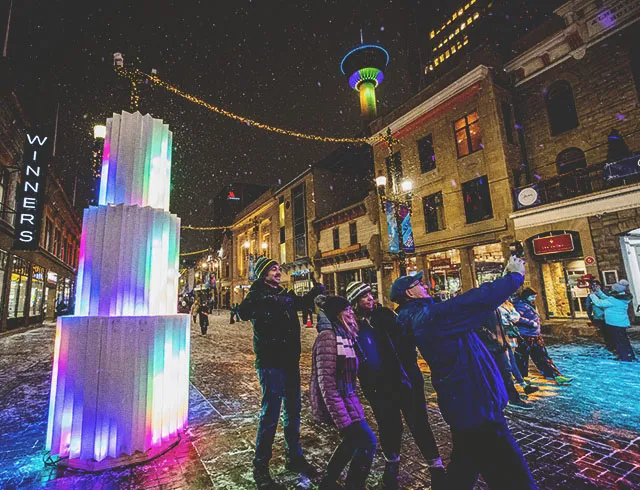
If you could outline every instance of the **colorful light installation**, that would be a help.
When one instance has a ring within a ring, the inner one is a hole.
[[[171,133],[162,121],[136,113],[123,112],[108,119],[103,157],[99,206],[85,209],[76,292],[76,316],[58,317],[46,444],[51,453],[68,459],[68,465],[82,467],[81,461],[120,458],[162,447],[176,438],[187,424],[189,360],[189,315],[176,315],[177,303],[180,219],[168,212],[171,159]]]

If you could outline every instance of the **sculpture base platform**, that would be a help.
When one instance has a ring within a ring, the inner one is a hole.
[[[107,470],[117,468],[124,468],[143,464],[159,457],[168,452],[179,444],[181,437],[179,437],[171,442],[159,447],[155,447],[146,452],[136,452],[132,455],[124,455],[117,458],[108,457],[99,462],[92,459],[88,460],[61,458],[57,463],[58,466],[68,468],[89,472],[93,472],[98,473]]]
[[[188,314],[176,315],[116,317],[98,316],[67,316],[58,318],[55,345],[46,447],[53,455],[74,460],[102,462],[108,457],[116,460],[126,454],[133,458],[136,452],[146,453],[174,442],[187,425],[189,375],[190,319]]]

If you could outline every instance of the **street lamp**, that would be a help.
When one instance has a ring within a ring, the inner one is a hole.
[[[403,179],[400,183],[400,189],[388,189],[386,177],[381,170],[375,180],[381,206],[384,213],[386,213],[387,203],[391,204],[396,222],[398,238],[398,258],[401,277],[407,275],[406,258],[402,228],[403,217],[400,213],[403,206],[411,214],[412,194],[413,185],[410,179]],[[389,159],[393,159],[393,145],[398,142],[393,137],[390,129],[388,127],[385,140],[388,146]]]
[[[97,125],[95,126],[94,127],[94,139],[105,139],[106,137],[106,126],[102,125]]]

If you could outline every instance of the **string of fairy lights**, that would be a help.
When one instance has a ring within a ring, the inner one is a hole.
[[[223,108],[211,104],[201,99],[196,96],[185,92],[171,84],[161,79],[157,75],[146,73],[137,68],[133,68],[121,66],[115,66],[116,72],[121,76],[128,78],[131,82],[132,86],[131,91],[131,109],[136,111],[139,103],[138,85],[140,80],[148,80],[153,84],[163,88],[187,100],[211,111],[242,123],[268,131],[296,138],[328,143],[333,143],[370,144],[373,142],[368,138],[358,138],[334,137],[310,134],[266,124],[244,116],[234,113]]]

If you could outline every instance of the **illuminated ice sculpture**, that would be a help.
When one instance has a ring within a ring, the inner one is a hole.
[[[104,146],[99,205],[85,210],[84,215],[76,293],[76,315],[58,317],[46,444],[51,453],[67,459],[68,465],[96,469],[130,462],[132,457],[141,458],[162,450],[175,441],[187,424],[189,361],[189,315],[176,315],[177,304],[180,219],[168,211],[169,204],[172,134],[163,122],[150,116],[123,112],[108,119]]]

